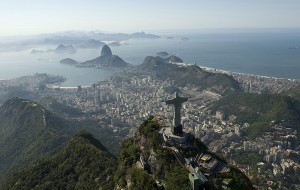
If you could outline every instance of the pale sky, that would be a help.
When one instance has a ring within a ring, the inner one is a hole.
[[[0,0],[0,36],[13,35],[22,35],[44,33],[48,33],[69,30],[79,30],[86,31],[95,30],[111,32],[129,32],[163,30],[189,29],[226,28],[300,28],[300,0]]]

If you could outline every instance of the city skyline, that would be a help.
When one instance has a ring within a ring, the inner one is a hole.
[[[119,1],[115,0],[107,1],[97,1],[93,0],[81,1],[77,0],[73,1],[67,0],[38,1],[34,0],[23,1],[15,0],[0,2],[1,11],[0,14],[1,18],[0,23],[1,27],[0,36],[23,35],[46,33],[69,30],[77,30],[86,31],[95,30],[107,32],[128,32],[143,31],[197,29],[219,29],[242,28],[246,29],[263,28],[300,28],[300,23],[296,21],[300,16],[300,1],[294,0],[280,1],[282,0],[254,0],[250,1],[230,0],[227,1],[221,0],[210,1],[206,0],[192,0],[185,2],[179,0],[151,1],[141,1],[133,0]]]

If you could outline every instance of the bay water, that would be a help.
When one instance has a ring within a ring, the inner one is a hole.
[[[118,55],[127,62],[134,65],[141,64],[146,56],[156,56],[157,52],[164,51],[177,56],[183,59],[185,63],[194,64],[201,66],[236,72],[283,78],[289,78],[300,79],[300,32],[274,32],[270,33],[266,32],[253,32],[249,33],[243,32],[241,33],[199,33],[169,34],[163,33],[161,38],[155,39],[134,39],[124,41],[121,46],[111,47],[113,54]],[[73,54],[57,54],[53,53],[29,54],[33,48],[46,50],[48,48],[56,48],[54,47],[33,47],[26,50],[14,52],[0,52],[0,79],[8,79],[38,73],[45,73],[64,76],[68,79],[62,86],[68,86],[89,85],[109,77],[116,71],[112,69],[86,68],[79,68],[69,65],[60,64],[59,61],[65,58],[71,58],[81,62],[99,57],[102,49],[78,49],[77,53]]]

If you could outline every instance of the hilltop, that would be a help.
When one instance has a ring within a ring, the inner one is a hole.
[[[163,80],[170,79],[174,80],[176,84],[180,86],[184,86],[188,84],[192,84],[197,86],[201,88],[211,90],[220,93],[226,93],[232,91],[239,91],[241,90],[238,82],[231,77],[225,74],[207,72],[197,66],[193,65],[182,64],[183,60],[175,56],[171,56],[167,58],[163,59],[164,58],[158,57],[149,56],[145,58],[143,64],[139,67],[150,72],[160,79]]]
[[[113,189],[114,185],[113,180],[113,175],[116,169],[117,161],[115,157],[109,153],[103,145],[89,133],[81,132],[73,137],[64,149],[54,156],[46,158],[34,166],[23,171],[11,177],[7,184],[6,189],[17,189],[15,190],[24,189],[56,189],[54,188],[70,190],[92,189],[104,189],[106,190]]]
[[[164,129],[164,125],[165,121],[157,117],[151,117],[142,123],[133,137],[125,140],[122,144],[119,160],[119,165],[114,179],[116,184],[116,189],[159,189],[163,187],[166,189],[179,190],[191,189],[190,181],[193,175],[202,175],[204,183],[203,187],[210,189],[230,188],[235,189],[253,189],[249,179],[237,169],[226,164],[226,161],[214,154],[209,152],[206,147],[201,141],[194,139],[193,135],[189,135],[188,140],[189,144],[167,144],[163,142],[163,137],[161,133]]]

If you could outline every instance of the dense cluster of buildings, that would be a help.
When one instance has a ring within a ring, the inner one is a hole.
[[[220,111],[216,113],[209,110],[207,106],[212,102],[220,99],[220,95],[191,86],[181,87],[176,86],[172,80],[161,81],[148,75],[131,75],[125,76],[126,80],[116,82],[112,80],[103,81],[88,87],[81,86],[75,87],[59,87],[50,85],[46,86],[43,84],[58,82],[63,79],[48,78],[44,75],[39,76],[0,81],[0,96],[5,97],[11,90],[11,88],[15,88],[36,93],[41,97],[50,97],[60,102],[78,109],[85,113],[85,116],[79,116],[75,119],[84,119],[88,117],[94,118],[98,120],[100,126],[107,126],[108,122],[116,133],[125,126],[132,126],[133,128],[139,124],[150,115],[157,115],[168,120],[172,120],[174,108],[163,103],[172,97],[174,92],[178,92],[185,97],[190,97],[189,101],[183,104],[181,117],[184,130],[190,132],[207,144],[211,151],[223,153],[232,163],[241,169],[251,178],[258,176],[264,176],[271,186],[285,180],[299,171],[299,160],[293,158],[300,155],[299,150],[293,145],[298,131],[270,122],[272,126],[272,133],[266,132],[256,139],[248,139],[244,137],[242,131],[248,128],[249,124],[238,124],[234,123],[235,118],[232,115],[228,120],[224,121],[224,114]],[[244,75],[236,73],[231,73],[244,87],[246,91],[259,93],[266,92],[279,92],[286,89],[289,89],[297,85],[297,81],[264,77],[260,77],[253,75]],[[240,164],[237,158],[241,152],[252,152],[256,154],[261,158],[253,170],[253,166],[249,167],[249,164]],[[277,175],[280,178],[274,180]]]
[[[59,101],[68,105],[79,109],[86,113],[89,113],[90,117],[98,118],[100,120],[111,120],[111,124],[115,127],[121,126],[125,123],[130,126],[136,126],[151,115],[159,115],[168,119],[172,119],[173,108],[163,102],[174,94],[167,93],[165,89],[173,86],[173,81],[163,81],[155,79],[149,76],[142,76],[140,77],[132,77],[130,81],[124,81],[121,83],[115,83],[111,81],[102,81],[93,87],[60,87],[50,86],[45,90],[41,92],[44,96],[49,96]],[[217,100],[218,96],[211,92],[204,91],[200,91],[196,88],[187,90],[178,88],[179,92],[181,90],[192,99],[187,103],[183,105],[184,113],[183,111],[182,120],[185,127],[194,126],[200,123],[207,113],[204,113],[205,105],[213,100]],[[98,113],[102,110],[101,114]]]
[[[230,160],[232,164],[237,166],[252,179],[257,178],[263,181],[270,181],[270,187],[278,187],[282,188],[287,185],[292,185],[294,183],[299,184],[300,178],[299,174],[300,168],[300,162],[299,158],[300,154],[299,147],[296,142],[297,140],[297,130],[285,127],[280,123],[275,124],[273,121],[270,122],[271,132],[264,132],[258,137],[254,139],[250,139],[240,133],[248,128],[249,124],[246,123],[241,126],[237,124],[232,123],[223,120],[222,112],[217,112],[215,116],[210,116],[201,124],[195,128],[194,133],[204,142],[205,142],[212,151],[220,153]],[[247,159],[247,161],[239,159],[239,155],[244,153],[254,153],[257,159],[255,163],[250,157],[243,157],[240,159]]]

